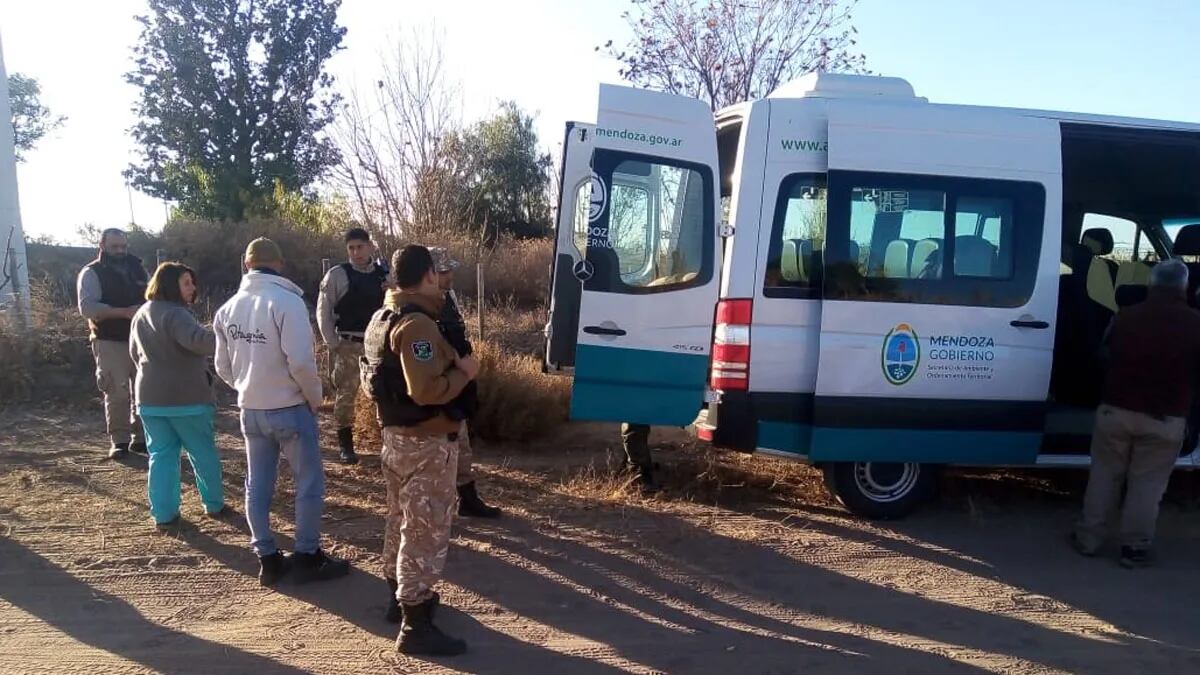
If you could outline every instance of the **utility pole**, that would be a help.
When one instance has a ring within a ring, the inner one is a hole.
[[[22,325],[28,326],[31,319],[25,241],[20,215],[14,137],[8,122],[11,118],[7,71],[4,65],[2,43],[0,43],[0,118],[4,131],[0,135],[0,247],[0,285],[0,307],[15,305],[16,320]]]

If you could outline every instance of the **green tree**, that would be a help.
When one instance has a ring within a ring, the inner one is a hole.
[[[277,184],[287,193],[308,187],[339,159],[337,148],[322,132],[332,120],[338,99],[325,63],[339,49],[346,31],[336,23],[340,0],[149,0],[149,13],[138,18],[143,27],[140,42],[134,47],[135,67],[125,78],[142,90],[135,109],[140,121],[130,130],[140,147],[140,158],[125,173],[134,186],[153,196],[178,202],[181,213],[203,218],[242,220],[250,210],[269,209]]]
[[[550,230],[551,208],[547,197],[551,157],[539,149],[533,116],[521,110],[514,101],[501,103],[499,112],[491,118],[479,122],[463,131],[450,134],[441,145],[450,160],[452,180],[461,186],[460,208],[473,226],[480,227],[486,223],[493,232],[506,231],[521,237],[543,236]],[[444,180],[442,176],[430,176],[427,180]]]
[[[62,126],[67,118],[53,115],[50,109],[41,102],[41,88],[37,79],[20,73],[12,73],[8,78],[9,99],[11,108],[15,150],[17,161],[24,161],[24,153],[31,151],[38,142],[49,133]]]
[[[634,35],[624,50],[614,48],[611,40],[603,47],[621,63],[621,75],[634,84],[705,100],[714,109],[766,96],[781,84],[810,71],[864,72],[865,58],[854,51],[856,31],[852,24],[852,11],[858,0],[631,0],[631,9],[622,14]]]

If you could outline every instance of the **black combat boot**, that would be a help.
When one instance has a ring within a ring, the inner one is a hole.
[[[352,427],[345,427],[337,430],[338,439],[340,448],[339,457],[343,464],[352,465],[358,463],[358,458],[354,448],[353,430]]]
[[[396,645],[396,650],[402,654],[436,656],[453,656],[463,654],[468,647],[464,641],[446,635],[432,623],[432,614],[435,600],[431,599],[421,604],[403,606],[403,621]]]
[[[397,598],[398,582],[394,579],[386,579],[390,594],[385,614],[385,620],[390,623],[400,623],[403,616],[402,610]],[[440,596],[436,591],[432,593],[429,612],[431,618],[435,615],[435,611],[440,603]]]
[[[274,553],[266,556],[259,556],[260,567],[259,580],[261,585],[267,587],[273,586],[290,570],[290,562],[280,550]]]
[[[303,553],[297,552],[292,555],[292,562],[297,583],[304,583],[312,581],[324,581],[346,576],[350,570],[350,565],[349,561],[329,556],[319,549],[313,553]]]
[[[658,492],[662,489],[660,484],[655,477],[653,465],[640,467],[638,471],[640,484],[640,490],[642,494],[647,495],[653,494]]]
[[[457,488],[460,500],[458,514],[467,517],[496,518],[500,516],[502,512],[500,508],[488,505],[479,497],[476,487],[476,483],[473,481]]]
[[[389,623],[400,623],[402,618],[402,612],[397,597],[398,583],[396,579],[387,578],[386,580],[389,590],[389,597],[385,612],[385,620]]]

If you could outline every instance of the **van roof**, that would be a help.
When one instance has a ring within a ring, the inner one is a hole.
[[[1134,128],[1167,129],[1200,133],[1200,123],[1122,117],[1118,116],[1031,109],[939,103],[930,104],[927,98],[917,96],[911,84],[902,78],[815,72],[779,86],[765,98],[776,100],[819,99],[858,100],[897,104],[928,105],[966,110],[991,111],[1081,123]],[[723,117],[746,104],[741,104],[718,111],[717,118]]]

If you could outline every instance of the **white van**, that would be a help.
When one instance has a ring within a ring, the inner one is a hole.
[[[602,85],[596,124],[567,124],[546,355],[547,370],[573,372],[572,418],[695,427],[717,447],[791,457],[823,466],[831,489],[850,510],[872,517],[900,517],[933,493],[940,465],[1087,467],[1089,438],[1103,379],[1096,349],[1114,311],[1144,295],[1152,264],[1170,255],[1200,256],[1200,174],[1200,125],[1075,114],[930,104],[901,79],[819,74],[785,85],[765,99],[711,113],[701,101],[644,90]],[[1178,466],[1200,466],[1192,432]]]

